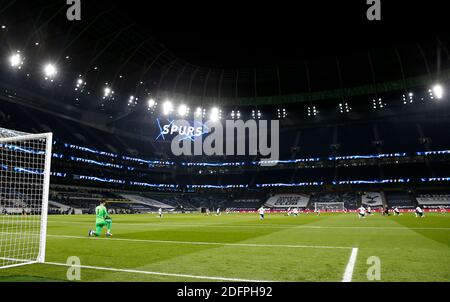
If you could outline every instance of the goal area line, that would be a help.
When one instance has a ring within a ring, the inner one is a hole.
[[[152,240],[146,239],[137,239],[115,238],[106,238],[96,237],[96,238],[76,236],[62,235],[54,235],[48,234],[47,237],[66,239],[87,239],[96,240],[119,241],[146,243],[178,244],[191,245],[207,245],[224,246],[247,247],[276,248],[298,248],[327,249],[352,250],[342,278],[342,282],[351,282],[352,280],[358,252],[358,248],[354,247],[330,246],[320,246],[298,245],[269,244],[256,244],[234,243],[203,242],[179,241]],[[246,280],[250,282],[273,282],[271,281],[258,281],[254,280],[252,281]],[[239,281],[246,282],[242,280],[227,280],[230,281]],[[216,280],[217,277],[214,277],[210,280]],[[284,282],[282,281],[274,281],[277,282]]]
[[[353,273],[356,262],[358,252],[358,248],[353,248],[343,276],[342,282],[350,282],[352,281]]]
[[[64,263],[52,262],[45,262],[41,264],[43,264],[63,267],[96,270],[113,272],[120,273],[125,273],[138,274],[171,277],[194,279],[217,281],[234,282],[252,282],[257,283],[266,282],[291,282],[293,281],[275,280],[268,280],[250,279],[236,278],[213,276],[194,275],[188,274],[182,274],[161,272],[149,271],[130,269],[124,269],[105,267],[94,266],[84,265],[72,265]],[[356,260],[357,248],[353,248],[352,252],[343,277],[342,282],[351,282],[354,268]]]
[[[351,282],[356,261],[358,248],[352,247],[315,246],[299,245],[281,245],[259,244],[217,243],[219,242],[196,242],[172,241],[136,239],[114,238],[94,238],[77,236],[55,235],[48,234],[47,237],[66,239],[104,240],[111,241],[141,242],[148,243],[179,244],[204,245],[226,246],[249,247],[255,247],[268,248],[272,247],[281,248],[303,248],[352,250],[343,275],[341,281],[344,282]],[[0,256],[0,260],[14,261],[22,263],[7,265],[9,266],[0,267],[0,270],[33,264],[44,264],[62,267],[87,269],[123,273],[150,275],[183,278],[215,281],[236,282],[290,282],[292,281],[276,280],[263,280],[239,278],[235,278],[216,276],[209,276],[171,273],[140,270],[115,268],[84,265],[73,265],[65,263],[53,262],[44,262],[25,260],[20,259],[2,258]]]
[[[8,261],[13,262],[21,262],[4,266],[0,266],[0,270],[6,269],[13,268],[26,265],[40,263],[37,261],[28,260],[20,259],[16,259],[10,258],[0,257],[0,260]]]
[[[71,268],[77,268],[95,270],[106,271],[120,273],[140,274],[147,275],[182,278],[206,280],[216,281],[235,282],[253,282],[257,283],[266,282],[285,282],[287,281],[279,280],[275,281],[271,280],[264,280],[250,279],[236,278],[212,276],[208,276],[185,274],[181,274],[161,272],[149,271],[130,269],[125,269],[105,267],[94,266],[84,265],[71,265],[66,263],[52,262],[42,262],[42,263],[35,261],[31,262],[27,261],[27,262],[20,263],[7,266],[0,268],[0,269],[7,269],[22,266],[33,264],[39,264],[48,265]],[[353,272],[356,261],[356,256],[358,248],[352,248],[352,252],[348,263],[345,270],[342,280],[342,282],[351,282],[352,280]],[[23,261],[25,260],[8,259],[8,260]]]

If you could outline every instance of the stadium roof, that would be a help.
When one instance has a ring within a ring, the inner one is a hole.
[[[27,50],[39,47],[34,56],[54,59],[65,66],[66,72],[84,76],[91,86],[101,86],[105,83],[112,83],[116,90],[133,92],[144,86],[146,90],[156,94],[167,92],[175,95],[179,94],[189,97],[242,99],[236,102],[241,104],[257,97],[267,97],[261,103],[280,102],[278,96],[293,95],[299,100],[298,95],[358,87],[396,81],[404,83],[414,82],[411,78],[427,76],[431,79],[450,67],[448,47],[449,36],[443,23],[445,18],[436,17],[433,23],[422,24],[417,22],[417,16],[396,11],[384,14],[385,22],[375,26],[365,20],[365,5],[355,6],[351,10],[336,3],[320,3],[314,6],[284,5],[275,8],[261,3],[245,7],[237,1],[213,5],[209,2],[148,5],[145,1],[117,2],[102,0],[83,2],[83,13],[81,22],[68,22],[65,17],[66,6],[59,1],[39,0],[35,1],[3,1],[0,7],[0,21],[8,26],[7,44],[9,48]],[[404,25],[393,31],[388,24],[395,21]]]

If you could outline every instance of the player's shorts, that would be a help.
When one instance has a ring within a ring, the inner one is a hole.
[[[104,222],[96,223],[96,227],[103,227],[107,226],[107,222],[105,220]]]
[[[364,217],[365,215],[366,214],[360,213],[358,213],[360,217]]]
[[[423,216],[423,212],[416,212],[417,215],[422,216]]]
[[[260,218],[263,219],[264,219],[264,214],[260,214]]]

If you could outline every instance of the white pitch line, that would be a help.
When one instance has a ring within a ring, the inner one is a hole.
[[[0,266],[0,270],[6,269],[13,268],[21,266],[23,266],[38,263],[35,261],[33,262],[21,263],[9,265],[1,267]]]
[[[64,263],[48,262],[43,263],[45,264],[59,266],[80,268],[96,270],[110,271],[115,272],[132,273],[136,274],[153,275],[184,278],[196,279],[213,280],[218,281],[241,282],[278,282],[276,281],[258,280],[235,278],[208,276],[193,275],[158,272],[146,271],[141,270],[123,269],[112,268],[91,266],[81,265],[69,265]]]
[[[252,247],[268,247],[291,248],[305,248],[328,249],[352,249],[352,247],[328,246],[320,246],[298,245],[291,245],[269,244],[255,244],[233,243],[205,242],[185,241],[174,241],[158,240],[138,239],[116,238],[108,238],[94,237],[96,238],[88,237],[75,236],[63,235],[52,235],[48,234],[47,237],[61,238],[72,239],[84,239],[97,240],[120,241],[134,242],[155,243],[174,244],[197,245],[204,245],[227,246]]]
[[[0,257],[0,260],[8,261],[13,262],[21,262],[0,267],[0,270],[5,269],[17,267],[32,264],[37,263],[37,261],[33,260],[18,259],[12,258]]]
[[[348,262],[343,276],[342,282],[351,282],[356,261],[358,250],[358,248],[352,248],[352,251]]]

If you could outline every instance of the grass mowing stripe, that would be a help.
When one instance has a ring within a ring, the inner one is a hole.
[[[130,273],[139,274],[154,275],[174,277],[188,278],[193,279],[213,280],[218,281],[241,282],[276,282],[278,281],[258,280],[247,279],[233,278],[221,277],[209,276],[205,276],[182,274],[168,273],[147,271],[139,270],[126,269],[122,269],[102,267],[81,265],[69,265],[64,263],[50,262],[45,262],[44,264],[69,267],[76,268],[80,268],[98,270],[117,272]]]
[[[358,252],[358,248],[353,248],[347,265],[343,276],[342,282],[351,282],[355,265]]]
[[[228,246],[251,247],[270,247],[293,248],[305,248],[328,249],[352,249],[352,247],[330,246],[317,246],[295,245],[263,244],[255,244],[233,243],[205,242],[185,241],[172,241],[158,240],[138,239],[116,238],[86,237],[63,235],[52,235],[48,234],[47,237],[59,238],[72,239],[84,239],[97,240],[120,241],[134,242],[157,243],[175,244],[206,245]]]
[[[300,229],[361,229],[400,230],[398,231],[407,230],[437,230],[450,231],[450,228],[434,227],[401,227],[403,226],[395,227],[369,226],[322,226],[290,225],[285,225],[287,226],[273,224],[263,225],[256,225],[252,224],[242,225],[230,225],[208,224],[185,224],[175,223],[171,224],[151,223],[120,223],[119,221],[118,225],[131,225],[142,226],[149,225],[163,227],[174,227],[181,226],[179,227],[192,226],[205,227],[228,228],[226,227],[235,228],[264,228],[287,229],[293,228]],[[94,223],[88,221],[84,222],[70,222],[66,221],[62,222],[52,221],[49,223],[62,224],[87,224],[91,225]]]

